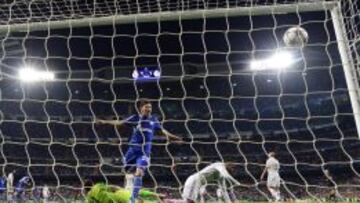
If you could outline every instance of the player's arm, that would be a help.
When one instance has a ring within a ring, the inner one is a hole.
[[[224,165],[220,165],[218,168],[218,170],[221,174],[222,177],[231,182],[237,185],[241,185],[240,182],[239,182],[229,173]]]
[[[172,140],[182,141],[182,138],[179,137],[171,133],[165,129],[163,127],[157,119],[155,121],[155,128],[154,128],[157,134],[158,135],[167,137],[167,139]]]
[[[265,175],[267,171],[267,167],[266,165],[261,175],[260,180],[263,180]]]
[[[175,135],[166,130],[167,129],[161,128],[158,133],[159,135],[164,136],[171,140],[183,141],[182,140],[182,138]]]
[[[126,124],[128,124],[133,125],[137,123],[137,119],[135,115],[133,115],[123,120],[106,120],[98,119],[97,118],[96,123],[102,124],[106,124],[113,125],[117,127],[121,127],[125,125]]]
[[[239,182],[233,177],[229,174],[228,176],[225,176],[226,179],[231,182],[235,184],[236,185],[241,185],[240,182]]]
[[[227,203],[231,203],[231,199],[229,194],[228,193],[228,189],[226,185],[226,179],[223,179],[221,182],[220,188],[222,192],[222,197],[225,201]]]
[[[106,120],[98,119],[97,118],[96,123],[103,124],[107,124],[117,126],[125,125],[123,124],[127,121],[123,120],[118,121],[120,120]]]
[[[164,196],[164,195],[149,191],[150,190],[143,189],[141,191],[140,189],[139,197],[143,199],[148,200],[154,199],[160,202],[162,202],[161,198],[165,197]]]

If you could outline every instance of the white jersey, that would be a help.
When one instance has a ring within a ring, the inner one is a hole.
[[[280,187],[280,177],[279,173],[280,165],[279,161],[275,158],[274,157],[270,157],[266,162],[266,166],[268,175],[267,180],[267,185],[268,187],[272,187],[276,188]]]
[[[268,174],[277,173],[279,173],[280,166],[279,162],[276,158],[272,157],[270,157],[266,162],[266,166]]]
[[[9,173],[7,177],[6,188],[7,192],[6,196],[7,194],[7,200],[8,202],[12,201],[13,197],[14,187],[13,188],[14,175],[13,173]]]
[[[203,182],[205,181],[207,183],[212,182],[216,182],[220,180],[221,179],[226,179],[236,184],[237,182],[229,173],[226,169],[225,164],[220,162],[216,162],[218,163],[214,163],[206,167],[200,171],[195,174],[194,175]]]
[[[190,200],[197,201],[198,196],[201,191],[201,186],[213,182],[211,183],[217,182],[222,189],[223,195],[223,196],[228,197],[228,195],[226,189],[226,181],[231,184],[235,184],[239,185],[240,183],[232,177],[226,169],[225,164],[220,162],[218,162],[210,165],[206,167],[200,171],[190,176],[186,181],[184,185],[184,189],[182,194],[182,198]],[[228,199],[227,197],[226,202],[230,202],[229,197]]]
[[[9,173],[7,177],[7,182],[6,182],[8,190],[12,190],[13,187],[14,175],[13,173]]]
[[[43,199],[47,200],[48,199],[50,198],[50,192],[49,187],[45,185],[42,190],[42,195]]]

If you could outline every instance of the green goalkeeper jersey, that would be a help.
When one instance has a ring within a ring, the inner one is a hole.
[[[115,195],[117,198],[117,202],[120,203],[128,203],[131,197],[131,191],[128,190],[123,188],[118,188],[120,189],[116,190]],[[141,189],[139,193],[139,197],[146,200],[153,199],[157,196],[157,194],[153,192],[143,189]]]
[[[87,202],[90,203],[128,203],[130,200],[131,195],[131,191],[128,190],[123,188],[117,188],[115,192],[112,192],[111,188],[104,184],[100,183],[95,185],[94,185],[88,193],[87,196]],[[156,193],[143,189],[139,191],[139,197],[145,200],[156,199],[157,195]]]

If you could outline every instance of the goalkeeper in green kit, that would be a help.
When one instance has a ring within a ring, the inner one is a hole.
[[[129,203],[131,196],[131,191],[120,187],[112,186],[107,185],[102,183],[97,183],[99,184],[95,184],[87,194],[86,198],[88,203]],[[155,193],[145,189],[141,189],[139,195],[139,202],[162,202],[160,198],[164,196],[163,195]]]

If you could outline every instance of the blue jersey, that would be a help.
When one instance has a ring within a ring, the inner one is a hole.
[[[28,184],[30,180],[31,179],[27,176],[25,176],[19,180],[17,184],[15,189],[16,189],[17,192],[21,192],[24,191],[25,188]]]
[[[41,200],[42,191],[41,188],[37,187],[34,188],[32,194],[33,192],[33,196],[35,200]]]
[[[0,180],[0,192],[2,192],[6,190],[6,177],[1,177]]]
[[[151,147],[151,143],[153,139],[155,132],[162,129],[159,120],[154,116],[147,116],[133,115],[126,119],[126,123],[127,123],[133,127],[133,132],[130,141],[130,145],[135,148],[143,149],[146,155],[148,156],[150,155]]]

